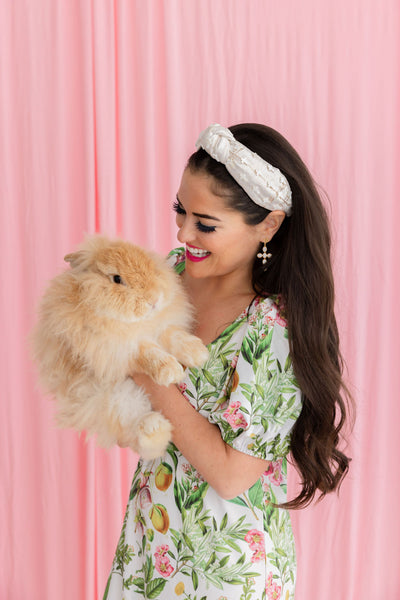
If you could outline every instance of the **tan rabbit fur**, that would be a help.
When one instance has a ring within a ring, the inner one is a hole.
[[[121,240],[110,240],[103,236],[91,236],[74,252],[65,257],[71,268],[55,277],[50,283],[40,303],[38,322],[33,332],[33,347],[41,381],[45,389],[57,398],[57,421],[60,426],[96,434],[99,444],[107,447],[116,443],[130,447],[148,460],[162,455],[171,436],[171,424],[159,413],[153,411],[145,392],[128,376],[136,372],[145,372],[157,383],[165,385],[178,382],[183,378],[183,368],[180,363],[190,367],[202,365],[208,355],[207,349],[198,338],[189,333],[192,322],[192,312],[178,277],[161,256]]]

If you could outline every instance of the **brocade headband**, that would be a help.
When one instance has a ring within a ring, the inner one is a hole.
[[[274,167],[248,148],[236,140],[230,130],[218,124],[212,124],[201,133],[196,143],[196,148],[202,147],[211,157],[225,165],[229,173],[255,203],[269,210],[283,210],[288,217],[291,213],[292,202],[291,198],[292,194],[288,181],[278,168]]]

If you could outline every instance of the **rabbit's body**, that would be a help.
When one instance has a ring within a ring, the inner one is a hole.
[[[58,399],[58,425],[97,434],[99,444],[109,446],[117,442],[131,447],[145,458],[153,458],[163,453],[171,435],[170,423],[160,414],[152,411],[147,395],[128,377],[135,372],[147,372],[157,383],[168,385],[184,378],[181,363],[187,366],[199,366],[207,357],[207,350],[200,340],[188,332],[192,322],[192,312],[178,277],[160,256],[121,240],[111,241],[99,236],[93,236],[86,241],[77,252],[67,256],[66,260],[71,263],[71,269],[55,277],[50,283],[40,305],[39,320],[33,335],[34,350],[43,386]]]

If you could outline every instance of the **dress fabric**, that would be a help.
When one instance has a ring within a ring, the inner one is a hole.
[[[203,600],[293,600],[296,570],[295,548],[289,513],[286,509],[275,508],[270,504],[286,502],[287,495],[287,458],[290,442],[290,432],[301,410],[301,393],[295,378],[290,358],[286,323],[282,317],[277,297],[258,298],[208,346],[211,355],[201,369],[187,369],[185,379],[180,388],[187,400],[212,423],[218,425],[225,443],[240,451],[270,461],[267,470],[253,486],[232,500],[223,500],[171,442],[163,457],[152,461],[139,461],[133,480],[121,534],[103,600],[116,600],[140,598]],[[172,250],[169,259],[178,273],[184,270],[184,249]]]

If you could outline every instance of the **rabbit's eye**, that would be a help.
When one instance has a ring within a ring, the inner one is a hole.
[[[113,279],[114,283],[118,284],[122,284],[123,282],[121,277],[119,276],[121,275],[113,275]]]

